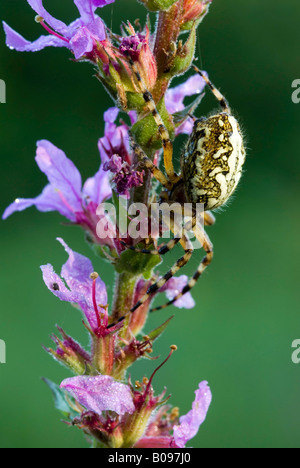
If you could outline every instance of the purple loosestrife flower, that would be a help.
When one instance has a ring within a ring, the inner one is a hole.
[[[105,6],[114,2],[114,0],[73,0],[78,9],[81,17],[71,23],[69,26],[61,21],[56,19],[44,8],[42,0],[27,0],[29,4],[39,16],[36,20],[51,34],[47,36],[42,36],[34,42],[30,42],[25,39],[4,22],[3,24],[6,35],[6,42],[7,46],[18,51],[29,51],[34,52],[39,51],[49,46],[58,47],[66,47],[72,50],[76,59],[78,59],[92,52],[97,43],[106,40],[105,26],[102,20],[95,14],[95,10],[99,7]]]
[[[146,432],[144,435],[135,446],[138,448],[185,448],[186,443],[195,437],[206,418],[212,399],[212,395],[208,383],[206,381],[199,383],[199,388],[195,391],[196,397],[193,403],[191,411],[184,416],[180,417],[178,426],[174,422],[174,415],[167,413],[169,407],[162,407],[150,423]],[[173,436],[169,434],[173,431]]]
[[[104,239],[99,239],[96,232],[96,228],[99,218],[96,213],[98,206],[106,200],[111,197],[112,193],[108,176],[101,166],[95,176],[87,180],[83,187],[81,176],[78,170],[71,160],[66,157],[65,153],[46,140],[42,140],[37,143],[36,161],[40,169],[47,176],[49,183],[38,197],[31,199],[18,199],[6,209],[2,219],[6,219],[12,214],[17,211],[22,211],[34,205],[40,211],[44,212],[53,211],[57,211],[73,223],[81,226],[91,234],[95,242],[110,245],[111,241],[108,238]]]
[[[115,380],[111,377],[106,375],[93,376],[95,377],[83,376],[69,378],[63,381],[60,387],[68,391],[78,402],[82,406],[100,416],[103,411],[112,411],[121,416],[127,413],[132,414],[135,410],[132,393],[130,387]]]
[[[101,156],[104,171],[109,171],[114,175],[112,180],[115,183],[117,192],[121,195],[127,195],[130,189],[142,185],[144,172],[135,171],[133,160],[133,154],[130,147],[129,139],[128,126],[124,124],[117,126],[115,122],[119,114],[119,110],[116,108],[111,108],[104,114],[105,128],[105,136],[99,140],[99,149]],[[136,118],[135,114],[133,111],[130,115],[133,122]]]
[[[79,306],[83,312],[93,332],[97,333],[99,330],[99,323],[101,323],[101,314],[107,319],[107,292],[105,284],[99,277],[93,280],[90,275],[94,273],[93,265],[90,260],[86,257],[78,253],[74,252],[66,245],[62,239],[58,239],[65,249],[69,256],[68,260],[62,268],[61,277],[55,273],[53,266],[49,264],[41,267],[45,284],[52,293],[62,301],[70,302]],[[99,308],[100,303],[103,307]],[[97,303],[97,309],[95,306]]]
[[[205,381],[199,384],[199,388],[195,392],[196,397],[192,406],[192,410],[188,413],[179,419],[180,424],[174,427],[174,441],[177,447],[184,448],[186,443],[190,440],[195,437],[206,418],[206,416],[212,400],[212,395],[208,383]]]
[[[189,278],[185,275],[177,277],[172,277],[158,292],[165,292],[167,297],[170,301],[174,299],[185,287],[188,283]],[[195,307],[195,302],[191,294],[192,293],[187,293],[173,304],[178,308],[182,308],[191,309]]]

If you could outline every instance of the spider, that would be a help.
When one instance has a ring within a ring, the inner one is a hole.
[[[209,117],[195,120],[193,130],[181,155],[181,175],[176,174],[173,163],[173,146],[166,128],[158,112],[152,95],[146,88],[135,65],[132,60],[130,63],[134,72],[137,84],[142,93],[148,110],[152,115],[157,125],[162,143],[164,155],[164,167],[166,175],[151,161],[140,147],[132,140],[132,148],[143,164],[161,184],[163,188],[160,196],[163,201],[171,204],[175,202],[182,204],[190,203],[194,206],[199,203],[204,204],[204,225],[213,225],[214,217],[210,211],[221,207],[227,202],[235,190],[240,180],[246,156],[242,133],[239,124],[233,115],[226,99],[216,88],[207,76],[194,65],[194,70],[203,78],[220,104],[222,111]],[[185,226],[181,237],[172,239],[169,243],[155,250],[138,249],[134,247],[129,248],[138,252],[155,255],[163,255],[172,250],[179,243],[183,246],[185,253],[167,273],[150,287],[147,292],[131,310],[132,314],[153,295],[157,292],[182,268],[186,265],[192,256],[194,251],[193,247],[187,236],[188,231],[193,231],[196,238],[206,252],[196,272],[185,287],[175,298],[164,305],[151,310],[159,310],[170,306],[193,288],[213,259],[213,245],[204,229],[193,214],[191,222]],[[173,232],[177,228],[173,225]]]

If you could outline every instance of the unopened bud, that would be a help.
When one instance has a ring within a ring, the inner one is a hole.
[[[190,30],[194,24],[198,25],[204,17],[208,12],[210,4],[211,4],[212,0],[184,0],[184,12],[181,23],[181,30]]]

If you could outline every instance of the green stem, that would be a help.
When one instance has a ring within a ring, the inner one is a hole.
[[[134,275],[124,272],[116,275],[116,277],[113,310],[112,316],[114,321],[116,321],[125,315],[129,313],[133,305],[134,296],[137,277],[133,276]]]

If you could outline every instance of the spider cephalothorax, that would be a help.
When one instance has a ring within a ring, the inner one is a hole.
[[[174,170],[173,159],[173,148],[166,128],[157,110],[151,94],[144,86],[140,76],[132,61],[131,65],[135,72],[137,84],[142,93],[149,110],[152,114],[159,130],[163,145],[164,153],[164,166],[166,175],[153,163],[136,143],[132,140],[132,147],[143,164],[148,168],[163,187],[161,198],[164,202],[181,204],[183,209],[185,203],[191,203],[195,208],[197,204],[204,204],[204,225],[210,225],[214,223],[214,218],[209,210],[215,210],[227,202],[235,190],[241,177],[246,155],[243,138],[238,122],[232,114],[227,101],[206,76],[198,69],[194,67],[206,82],[219,102],[223,111],[208,118],[202,118],[195,121],[193,132],[189,138],[181,157],[181,174],[177,175]],[[181,236],[173,239],[167,244],[156,250],[149,250],[143,249],[138,251],[146,254],[159,255],[164,255],[179,243],[184,248],[185,253],[167,273],[157,282],[150,287],[147,293],[131,310],[132,313],[148,300],[151,295],[155,293],[189,261],[194,251],[188,236],[188,231],[193,231],[206,253],[193,277],[180,294],[167,304],[154,310],[160,309],[172,304],[193,288],[198,280],[213,258],[213,246],[197,217],[193,214],[191,221],[185,225]],[[172,230],[174,235],[178,228],[173,222]],[[135,247],[130,248],[137,251]]]

